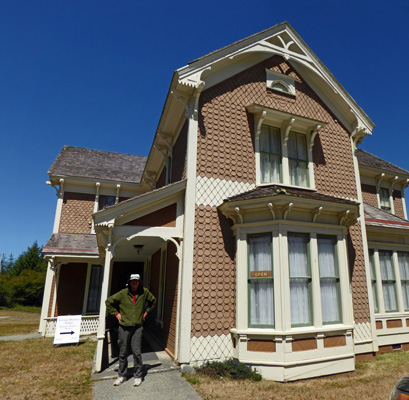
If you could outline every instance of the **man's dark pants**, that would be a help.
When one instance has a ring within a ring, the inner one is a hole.
[[[124,327],[119,324],[118,333],[119,357],[119,368],[118,375],[121,377],[126,377],[128,362],[127,358],[129,346],[131,347],[134,361],[134,377],[142,378],[142,358],[141,354],[142,336],[143,329],[142,325],[135,326],[131,327]]]

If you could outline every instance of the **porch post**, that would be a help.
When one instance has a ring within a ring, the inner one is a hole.
[[[53,279],[55,275],[52,269],[52,260],[48,260],[47,271],[43,299],[41,312],[39,328],[39,332],[43,336],[45,335],[46,323],[46,319],[48,315],[48,311],[50,307],[51,292]]]
[[[95,368],[96,372],[100,372],[102,368],[102,362],[103,348],[105,336],[106,318],[106,306],[105,301],[108,296],[109,284],[109,280],[112,261],[113,255],[111,249],[112,225],[109,228],[109,240],[105,250],[105,256],[104,273],[101,294],[100,310],[99,317],[99,321],[97,335],[98,342],[97,344],[96,363]]]

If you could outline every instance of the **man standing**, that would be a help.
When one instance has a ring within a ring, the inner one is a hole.
[[[139,274],[131,274],[128,283],[128,287],[109,297],[106,301],[107,309],[110,314],[117,318],[119,322],[118,337],[118,344],[120,349],[119,356],[119,366],[118,377],[114,383],[115,387],[121,384],[126,380],[126,375],[128,364],[127,360],[129,344],[132,350],[134,362],[134,386],[139,386],[142,382],[142,360],[141,351],[143,324],[148,314],[156,306],[156,300],[149,290],[143,287]]]

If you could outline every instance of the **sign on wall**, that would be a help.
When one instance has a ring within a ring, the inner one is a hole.
[[[71,315],[69,316],[58,316],[57,320],[55,333],[53,345],[59,344],[78,343],[79,341],[81,321],[81,315]]]

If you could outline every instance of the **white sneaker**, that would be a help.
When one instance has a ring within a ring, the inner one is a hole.
[[[118,386],[122,384],[126,380],[125,377],[119,377],[115,380],[114,385],[114,386]]]
[[[138,386],[141,385],[142,381],[142,378],[139,377],[135,378],[133,387],[134,386]]]

